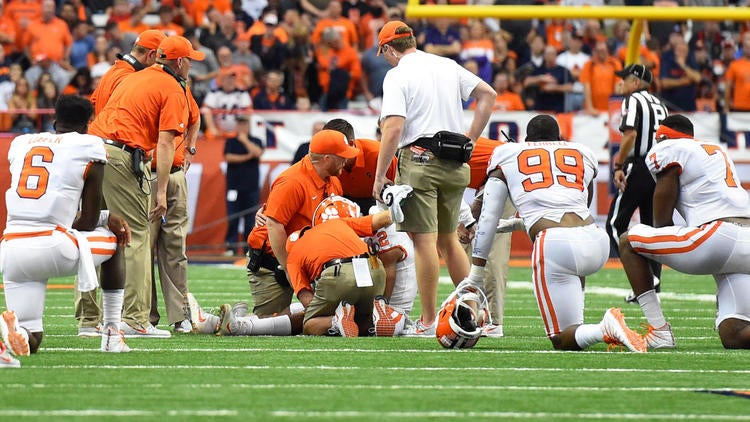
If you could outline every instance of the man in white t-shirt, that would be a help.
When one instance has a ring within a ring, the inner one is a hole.
[[[102,200],[102,183],[107,156],[102,138],[85,134],[94,108],[89,101],[77,96],[61,96],[55,107],[55,133],[23,134],[12,141],[8,154],[11,176],[11,184],[5,195],[8,215],[0,250],[0,270],[3,274],[7,310],[0,317],[0,328],[4,344],[17,356],[37,352],[43,336],[43,315],[46,286],[49,278],[78,274],[78,290],[89,291],[98,286],[95,266],[101,265],[103,317],[101,350],[105,352],[129,352],[118,325],[121,320],[125,276],[123,249],[130,241],[130,230],[124,219],[107,211],[99,211]]]
[[[723,346],[728,349],[750,349],[750,241],[750,200],[738,177],[734,164],[720,145],[694,140],[692,123],[683,115],[671,115],[664,119],[656,133],[657,144],[646,155],[646,164],[656,183],[653,202],[654,216],[654,227],[640,224],[634,226],[620,237],[619,251],[623,265],[637,300],[649,324],[645,338],[649,348],[674,348],[675,342],[670,326],[666,321],[652,283],[653,274],[647,258],[688,274],[713,275],[717,286],[717,305],[716,325]],[[673,215],[675,210],[686,220],[686,226],[674,226]]]
[[[389,21],[381,30],[378,37],[379,52],[393,66],[384,79],[381,115],[382,139],[373,192],[375,199],[381,199],[381,191],[386,181],[386,172],[394,154],[399,150],[399,174],[397,183],[412,186],[414,195],[403,204],[405,219],[396,228],[411,233],[414,242],[417,279],[422,305],[421,318],[414,325],[414,335],[435,335],[437,285],[440,268],[438,249],[445,260],[452,278],[460,281],[468,272],[468,262],[456,234],[458,215],[463,192],[469,180],[468,157],[463,154],[471,149],[487,124],[497,93],[478,77],[460,66],[452,60],[417,50],[413,30],[401,21]],[[476,98],[476,107],[467,138],[461,103],[471,97]],[[439,142],[456,146],[439,149]]]

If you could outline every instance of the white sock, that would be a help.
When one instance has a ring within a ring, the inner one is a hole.
[[[581,349],[585,349],[594,344],[602,342],[604,334],[600,324],[583,324],[578,327],[574,333],[576,342]]]
[[[291,321],[288,315],[282,315],[268,318],[259,318],[255,316],[238,317],[237,319],[243,320],[247,323],[245,332],[240,333],[240,335],[251,335],[253,336],[268,335],[284,336],[291,335]]]
[[[102,297],[103,319],[104,327],[108,324],[119,324],[122,318],[122,311],[124,296],[124,289],[117,289],[115,290],[102,290]]]
[[[305,310],[304,306],[300,303],[299,302],[295,302],[290,304],[289,309],[290,307],[290,313],[293,315],[299,313],[303,313]]]
[[[637,300],[647,320],[652,327],[659,328],[665,325],[666,321],[662,311],[658,297],[654,290],[652,289],[638,296]]]

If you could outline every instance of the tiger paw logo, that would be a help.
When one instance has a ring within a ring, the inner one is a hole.
[[[320,217],[323,223],[332,219],[336,219],[340,218],[340,216],[338,210],[334,207],[326,207]]]

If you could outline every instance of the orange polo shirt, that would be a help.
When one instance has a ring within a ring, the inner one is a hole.
[[[185,134],[182,134],[175,137],[174,142],[175,148],[175,152],[172,165],[174,167],[182,167],[185,160]],[[188,119],[188,128],[197,122],[200,117],[200,108],[195,100],[189,87],[187,87],[188,99],[188,110],[189,114]],[[157,154],[155,149],[151,163],[152,167],[152,171],[156,171],[156,158]]]
[[[88,129],[90,134],[123,143],[132,147],[140,147],[148,152],[157,146],[159,131],[175,131],[177,136],[187,131],[188,115],[188,105],[187,94],[173,76],[164,71],[162,65],[156,64],[150,67],[124,78],[114,90],[103,110],[95,118]]]
[[[332,194],[343,195],[341,183],[337,177],[330,177],[327,181],[322,179],[315,170],[308,155],[281,173],[274,182],[271,187],[264,212],[266,216],[272,218],[284,226],[287,235],[306,226],[311,225],[314,211],[318,204],[327,196]],[[248,236],[248,245],[254,249],[259,249],[265,244],[266,251],[273,254],[268,238],[267,226],[255,226]]]
[[[114,90],[125,77],[135,72],[135,70],[128,62],[118,59],[107,71],[101,78],[97,87],[94,91],[91,97],[91,101],[94,105],[95,115],[97,115],[103,110]]]
[[[733,109],[747,111],[745,110],[750,110],[750,60],[744,57],[742,57],[731,62],[725,75],[725,79],[733,81],[733,91],[732,95],[733,103]]]
[[[479,137],[475,143],[473,152],[468,164],[470,168],[470,180],[467,187],[477,189],[485,182],[487,175],[487,170],[492,153],[496,147],[505,144],[505,142],[492,140],[488,138]]]
[[[367,244],[359,238],[374,235],[372,228],[373,215],[361,217],[329,220],[308,230],[295,242],[288,255],[287,262],[287,273],[296,294],[303,290],[313,290],[310,283],[319,276],[326,262],[335,259],[355,257],[368,252]]]
[[[16,48],[17,34],[16,27],[16,23],[6,15],[2,15],[0,18],[0,33],[2,33],[9,37],[13,38],[15,42],[10,42],[2,44],[6,57],[14,52]]]
[[[580,74],[580,83],[589,83],[591,87],[591,94],[592,104],[595,109],[602,112],[607,112],[609,109],[609,98],[614,92],[616,84],[620,78],[613,73],[622,69],[622,67],[617,59],[611,57],[604,63],[599,63],[592,60],[586,62]]]
[[[349,170],[344,169],[341,175],[338,177],[341,182],[344,196],[354,198],[371,198],[374,181],[374,176],[376,172],[378,156],[380,151],[380,143],[374,140],[358,139],[354,141],[356,148],[360,151],[355,160],[354,166]],[[395,181],[397,169],[397,160],[394,155],[385,176],[392,181]]]

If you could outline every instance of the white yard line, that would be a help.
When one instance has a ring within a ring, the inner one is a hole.
[[[104,416],[122,417],[135,416],[199,416],[210,417],[233,416],[239,415],[236,410],[220,409],[190,410],[169,410],[159,411],[139,410],[123,409],[125,410],[109,409],[84,409],[80,410],[74,409],[29,410],[6,410],[0,409],[0,417],[9,417],[13,416],[28,417],[48,417],[52,416],[65,417],[81,417]]]
[[[471,412],[449,411],[306,411],[278,410],[269,413],[273,417],[300,418],[344,418],[348,419],[365,418],[393,418],[397,419],[408,418],[465,418],[469,417],[482,418],[509,418],[516,419],[543,418],[552,420],[569,419],[577,420],[584,419],[640,420],[644,419],[655,420],[706,420],[745,421],[750,419],[750,417],[743,415],[697,414],[660,414],[638,413],[617,413],[613,412],[601,413],[535,412]]]

